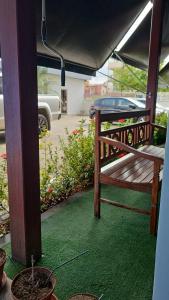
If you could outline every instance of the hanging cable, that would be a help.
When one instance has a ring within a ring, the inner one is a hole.
[[[55,49],[54,49],[48,44],[47,39],[47,27],[46,10],[46,0],[42,0],[42,13],[41,28],[41,32],[42,42],[45,48],[50,52],[55,55],[59,56],[61,63],[61,85],[62,87],[65,86],[65,64],[63,56]]]
[[[47,39],[47,26],[46,9],[46,0],[42,0],[42,12],[41,29],[41,34],[42,42],[45,48],[51,53],[58,56],[60,58],[61,64],[61,94],[62,108],[62,112],[66,112],[67,108],[67,92],[65,88],[65,63],[63,55],[58,51],[49,45]]]
[[[109,78],[119,83],[123,84],[123,85],[132,89],[136,91],[140,92],[144,94],[146,94],[146,92],[131,86],[127,84],[126,83],[119,80],[115,78],[100,71],[96,71],[99,73],[104,76]]]

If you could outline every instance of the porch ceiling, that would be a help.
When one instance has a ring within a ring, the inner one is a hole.
[[[120,0],[116,1],[108,0],[103,1],[101,0],[78,0],[71,0],[73,1],[65,0],[60,1],[58,0],[46,0],[48,36],[48,43],[63,55],[67,63],[66,65],[66,69],[91,74],[101,67],[116,47],[142,10],[146,4],[148,0],[130,0],[126,1]],[[42,65],[53,67],[58,67],[58,60],[56,56],[50,56],[48,52],[44,47],[41,41],[41,0],[37,0],[37,41],[38,63]]]

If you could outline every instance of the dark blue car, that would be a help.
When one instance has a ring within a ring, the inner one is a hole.
[[[93,106],[91,106],[89,110],[89,117],[92,118],[96,115],[95,114],[96,109],[99,109],[103,111],[126,111],[136,109],[141,109],[145,108],[145,104],[144,104],[136,99],[121,97],[107,97],[105,98],[96,99]]]

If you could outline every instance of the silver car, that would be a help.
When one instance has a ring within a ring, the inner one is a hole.
[[[51,128],[51,120],[56,119],[60,119],[61,115],[61,102],[59,97],[58,96],[44,95],[38,95],[38,120],[39,132],[43,131],[44,130],[50,130]],[[4,104],[2,90],[2,75],[0,72],[0,130],[3,131],[5,130],[4,113]]]

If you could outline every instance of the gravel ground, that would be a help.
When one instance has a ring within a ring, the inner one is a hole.
[[[66,137],[65,128],[67,128],[70,132],[79,126],[79,124],[80,120],[84,119],[85,121],[85,125],[86,127],[89,122],[89,117],[79,116],[77,116],[63,115],[61,119],[52,121],[52,128],[50,132],[49,141],[53,143],[53,144],[57,146],[58,145],[59,137],[59,136],[64,137]],[[0,134],[0,153],[2,153],[6,152],[5,137],[5,135],[2,131]]]
[[[67,116],[61,116],[63,117],[59,120],[56,120],[52,122],[52,131],[51,129],[49,140],[54,144],[57,146],[58,145],[59,137],[59,136],[64,137],[66,137],[65,128],[67,128],[70,132],[79,127],[80,123],[80,122],[83,118],[85,120],[85,124],[86,128],[88,123],[89,123],[89,117],[79,116],[69,116],[65,115]]]

